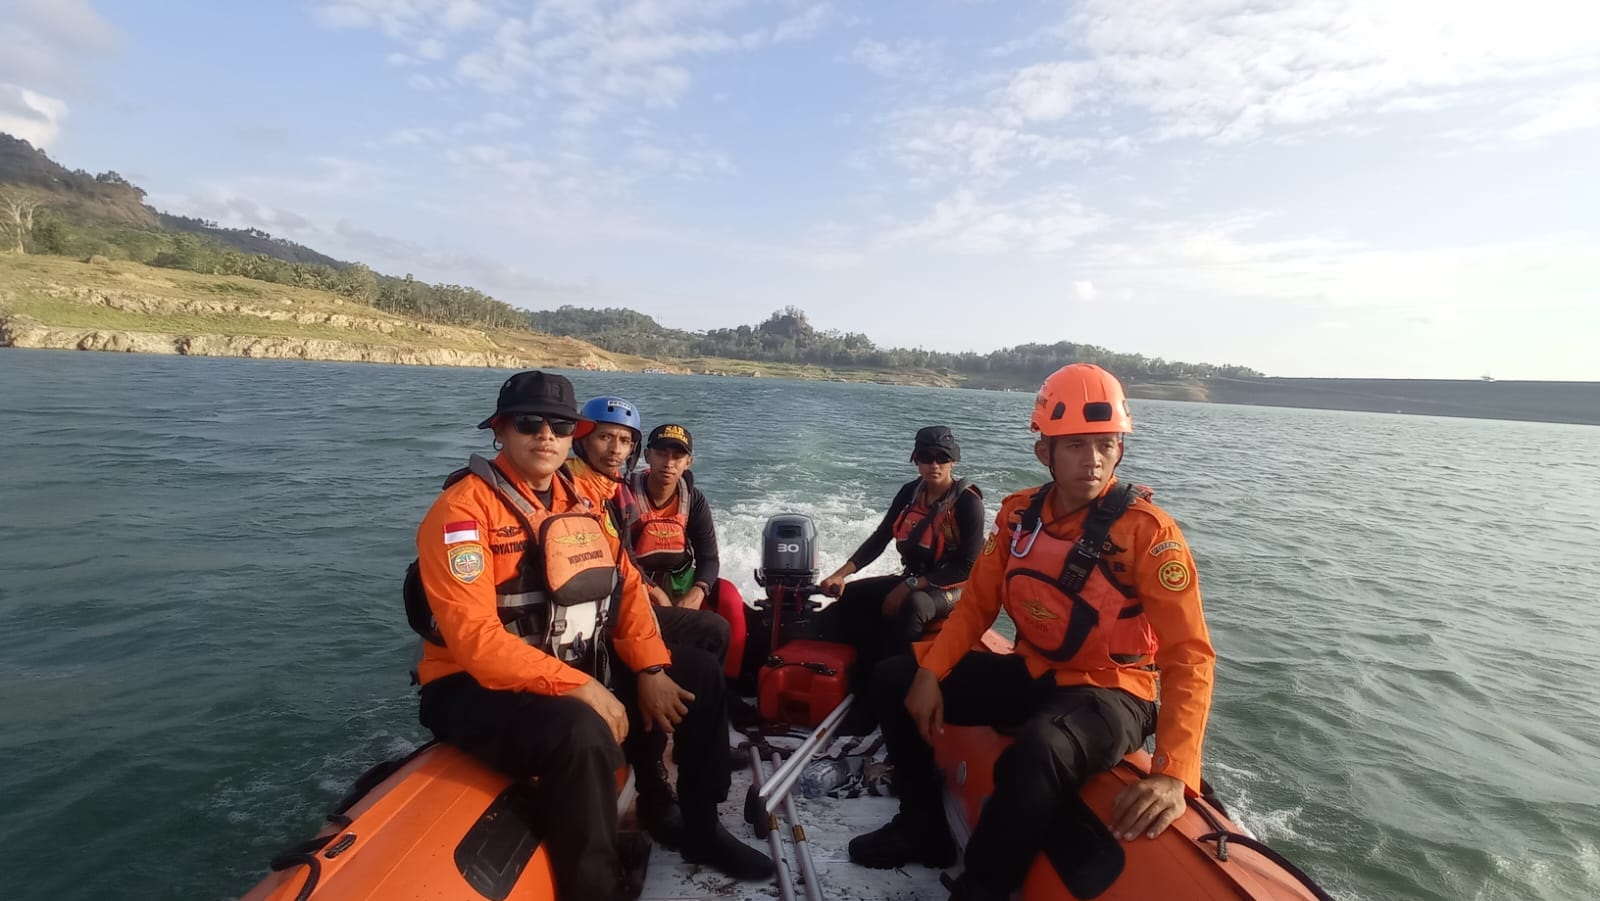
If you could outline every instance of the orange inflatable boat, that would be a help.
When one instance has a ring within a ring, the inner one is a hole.
[[[1126,757],[1117,767],[1090,780],[1079,793],[1093,817],[1047,842],[1047,850],[1036,858],[1022,889],[1023,901],[1056,901],[1060,899],[1170,899],[1174,901],[1208,901],[1224,899],[1291,899],[1295,901],[1332,901],[1329,895],[1296,866],[1233,822],[1208,787],[1206,797],[1190,800],[1186,813],[1158,838],[1120,842],[1107,829],[1114,800],[1123,787],[1146,776],[1151,758],[1141,749]],[[963,846],[993,788],[993,763],[1013,740],[988,727],[947,725],[934,742],[935,756],[945,776],[947,817]],[[1005,654],[1012,651],[1012,642],[990,630],[974,650]]]
[[[242,899],[251,901],[554,901],[553,878],[530,785],[495,772],[452,747],[429,744],[402,760],[381,764],[360,778],[317,836],[273,858],[268,876]],[[1185,814],[1158,838],[1118,842],[1105,826],[1117,792],[1144,776],[1150,760],[1141,750],[1085,785],[1079,804],[1064,813],[1030,871],[1020,896],[1027,901],[1101,898],[1116,901],[1214,901],[1248,899],[1331,901],[1328,895],[1296,867],[1233,822],[1212,796],[1192,800]],[[850,864],[845,846],[852,836],[882,826],[899,806],[892,797],[863,796],[848,800],[793,797],[796,822],[774,849],[793,873],[800,838],[818,853],[805,855],[824,897],[909,897],[936,901],[946,896],[939,871],[921,867],[874,871]],[[993,763],[1012,740],[990,728],[948,725],[935,742],[935,755],[945,775],[948,822],[962,847],[993,789]],[[773,884],[731,882],[686,863],[675,853],[650,854],[648,841],[636,832],[623,834],[623,856],[643,901],[773,899]],[[816,678],[783,680],[782,691],[804,696],[758,706],[769,719],[785,710],[804,710],[803,722],[838,700],[848,647],[804,639],[780,644],[775,624],[770,662],[794,663]],[[773,572],[788,578],[787,594],[804,603],[815,590],[815,568],[800,516],[774,516],[768,527],[793,528],[800,538],[778,533],[779,547],[803,559],[785,570],[765,560],[770,605],[749,615],[773,617],[782,594]],[[1012,644],[991,631],[976,649],[1008,654]],[[752,786],[752,774],[735,773],[733,804]],[[633,791],[619,773],[619,811],[631,806]],[[724,805],[723,824],[739,831],[737,808]]]
[[[1023,901],[1052,901],[1075,898],[1187,901],[1215,901],[1245,899],[1292,899],[1296,901],[1332,901],[1326,893],[1292,864],[1232,822],[1214,797],[1190,801],[1188,811],[1158,838],[1118,842],[1105,828],[1117,792],[1146,775],[1150,757],[1142,750],[1131,755],[1111,771],[1093,778],[1080,793],[1099,821],[1062,834],[1057,844],[1036,858],[1022,890]],[[936,756],[947,779],[947,813],[962,845],[993,787],[992,765],[1011,740],[988,727],[948,726],[935,743]]]
[[[556,897],[551,868],[533,811],[532,785],[510,779],[454,748],[430,743],[403,760],[380,764],[361,777],[315,838],[286,850],[271,860],[269,875],[241,901],[481,901],[553,901]]]

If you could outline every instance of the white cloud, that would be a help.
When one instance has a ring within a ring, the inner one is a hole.
[[[15,85],[0,84],[0,130],[26,141],[39,148],[48,148],[58,135],[63,121],[67,114],[67,103],[57,98],[45,96]]]
[[[866,38],[857,43],[850,55],[854,60],[880,76],[891,78],[902,78],[922,76],[930,72],[937,62],[939,51],[938,42],[914,39],[903,39],[887,42]]]
[[[990,51],[991,60],[1046,54],[1054,58],[997,68],[964,86],[932,85],[924,100],[883,116],[885,153],[909,170],[916,185],[981,177],[1006,179],[1022,169],[1181,139],[1234,143],[1268,137],[1282,144],[1306,133],[1363,133],[1372,130],[1371,116],[1412,117],[1419,113],[1522,102],[1525,119],[1511,130],[1511,139],[1527,141],[1594,126],[1600,113],[1600,95],[1593,86],[1573,86],[1554,98],[1541,95],[1551,77],[1600,71],[1600,6],[1541,0],[1511,6],[1479,0],[1387,2],[1381,0],[1178,0],[1084,0],[1071,6],[1058,23]],[[892,69],[900,60],[885,46],[862,41],[855,56]],[[1467,137],[1483,133],[1441,121],[1436,133]]]
[[[315,10],[318,21],[328,28],[375,28],[391,38],[413,38],[432,35],[438,31],[457,32],[486,26],[496,19],[495,3],[482,0],[326,0]]]
[[[1459,88],[1543,76],[1553,71],[1591,69],[1600,64],[1600,8],[1552,0],[1529,0],[1515,5],[1467,0],[1391,3],[1380,0],[1228,0],[1131,4],[1112,0],[1089,0],[1070,19],[1082,30],[1082,47],[1098,66],[1105,88],[1121,102],[1151,113],[1161,137],[1195,136],[1222,141],[1250,139],[1274,127],[1292,127],[1372,110],[1393,100],[1424,98]]]
[[[854,20],[844,16],[830,3],[812,4],[801,13],[781,21],[773,30],[772,40],[777,43],[806,40],[815,36],[830,25],[839,22]]]
[[[1517,110],[1530,116],[1509,130],[1508,135],[1514,141],[1536,141],[1571,132],[1600,128],[1600,80],[1571,85],[1554,95],[1526,102]]]
[[[1242,298],[1334,308],[1384,309],[1396,316],[1423,315],[1439,321],[1443,311],[1502,311],[1510,305],[1530,316],[1568,307],[1592,307],[1600,277],[1600,236],[1579,234],[1551,234],[1523,239],[1392,250],[1313,234],[1265,239],[1253,238],[1255,231],[1282,231],[1275,216],[1244,214],[1211,222],[1181,222],[1141,227],[1125,240],[1101,242],[1084,247],[1074,260],[1102,292],[1125,289],[1145,303],[1169,305],[1191,299]]]
[[[1068,191],[1034,192],[1024,199],[1006,202],[984,201],[971,190],[960,190],[934,206],[928,215],[915,222],[894,228],[885,236],[889,243],[921,244],[941,250],[972,254],[995,254],[1021,250],[1042,254],[1058,253],[1076,245],[1082,237],[1102,230],[1107,225],[1107,218],[1083,204]]]
[[[1093,282],[1086,280],[1077,280],[1072,283],[1073,296],[1078,300],[1087,303],[1092,303],[1096,298],[1098,293]]]
[[[121,35],[83,0],[12,0],[0,6],[0,101],[0,128],[39,146],[47,146],[55,140],[69,111],[68,97],[84,88],[91,64],[118,51]]]
[[[1005,91],[1005,100],[1024,120],[1040,122],[1053,121],[1067,116],[1083,100],[1086,93],[1092,95],[1096,67],[1087,63],[1072,61],[1032,66],[1023,69],[1014,75]]]
[[[445,32],[462,51],[451,65],[454,75],[463,83],[489,93],[516,94],[531,101],[560,103],[562,120],[574,126],[588,126],[614,112],[631,108],[673,108],[694,83],[693,62],[707,57],[748,51],[775,43],[808,39],[835,23],[850,21],[830,3],[811,4],[792,16],[767,24],[733,25],[729,20],[751,11],[745,0],[631,0],[621,3],[568,0],[535,4],[528,12],[512,12],[513,7],[476,0],[326,0],[318,9],[318,19],[330,28],[372,28],[406,45],[409,52],[397,54],[402,65],[414,57],[444,61],[450,48],[436,36]],[[438,78],[412,76],[412,86],[425,90],[444,86]]]
[[[1085,159],[1096,153],[1110,149],[1106,140],[1096,137],[1044,134],[1027,130],[1017,115],[997,115],[987,107],[915,107],[892,115],[887,119],[887,155],[911,172],[915,184],[926,185],[952,180],[971,182],[1005,181],[1024,167],[1042,167],[1063,161]]]
[[[413,146],[436,142],[442,137],[438,129],[430,127],[409,127],[394,130],[384,139],[384,143],[395,146]]]

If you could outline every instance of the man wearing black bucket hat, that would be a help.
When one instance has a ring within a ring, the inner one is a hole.
[[[425,639],[417,674],[421,687],[420,721],[438,737],[512,776],[539,778],[541,808],[560,818],[560,827],[544,831],[561,899],[624,898],[618,849],[615,771],[625,763],[620,744],[632,729],[673,732],[685,829],[683,856],[741,879],[768,879],[774,871],[765,856],[739,842],[720,825],[716,806],[728,793],[727,727],[720,666],[714,655],[699,649],[665,647],[640,574],[622,550],[617,527],[561,473],[573,440],[594,427],[578,415],[571,382],[560,376],[531,370],[505,380],[494,413],[478,427],[493,430],[500,453],[492,460],[474,455],[466,468],[453,473],[418,529],[416,579],[408,575],[406,601],[409,622]]]
[[[878,527],[838,570],[820,582],[824,593],[841,598],[826,615],[828,637],[853,644],[858,652],[852,683],[863,697],[876,662],[908,651],[930,622],[949,614],[982,547],[985,516],[980,489],[970,481],[955,478],[952,471],[962,452],[950,428],[935,424],[918,430],[910,457],[920,476],[902,486]],[[845,578],[871,564],[893,540],[902,559],[901,574],[861,579],[845,585]],[[841,731],[860,734],[873,727],[870,705],[855,704]]]

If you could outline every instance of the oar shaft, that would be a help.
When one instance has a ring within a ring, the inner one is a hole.
[[[782,855],[782,842],[777,828],[776,817],[768,810],[765,814],[768,818],[768,830],[767,835],[770,856],[774,866],[780,901],[795,901],[794,885],[792,877]],[[760,753],[752,743],[748,749],[751,764],[752,778],[758,789],[763,783],[762,767]]]
[[[792,788],[812,754],[832,738],[835,728],[854,700],[854,695],[847,695],[822,722],[810,736],[792,753],[787,761],[762,785],[758,795],[769,812],[775,810],[786,793]]]
[[[782,797],[783,813],[790,824],[797,862],[801,873],[806,901],[823,901],[820,885],[804,828],[798,819],[792,793],[785,793]],[[775,751],[772,756],[774,765],[779,764],[779,756]]]

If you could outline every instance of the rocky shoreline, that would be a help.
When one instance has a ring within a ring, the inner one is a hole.
[[[41,325],[13,317],[0,321],[0,347],[162,354],[169,355],[374,363],[403,365],[499,368],[521,368],[541,364],[515,354],[438,348],[413,348],[308,338],[174,334],[158,332],[67,328]],[[579,368],[616,369],[597,360],[593,364]]]

